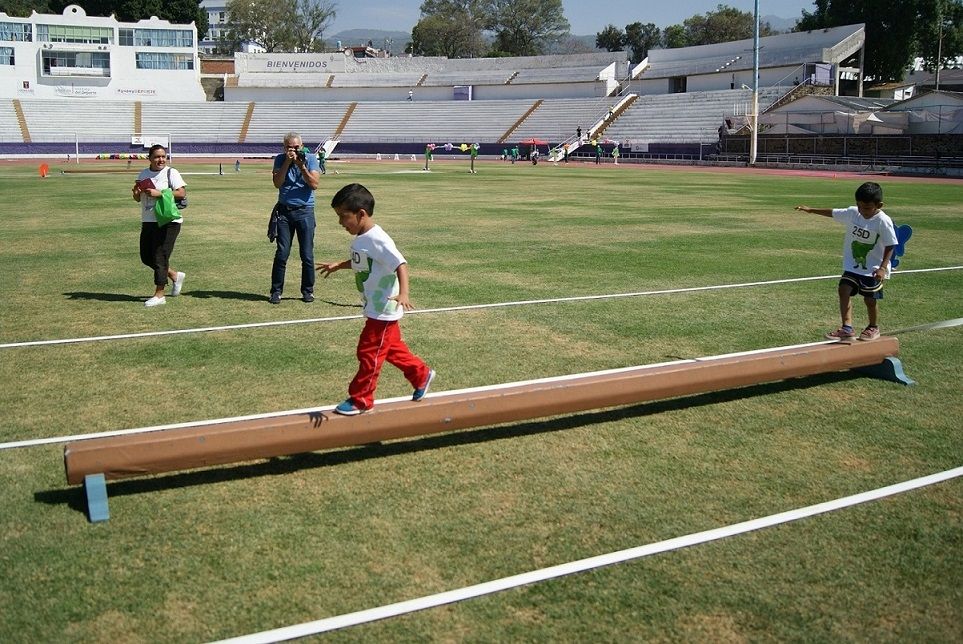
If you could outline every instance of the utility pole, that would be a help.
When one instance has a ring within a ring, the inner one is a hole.
[[[752,103],[750,119],[750,128],[751,132],[749,165],[755,165],[758,149],[758,117],[759,93],[759,0],[755,0],[754,5],[754,27],[753,50],[753,86]]]
[[[942,51],[943,27],[942,5],[938,5],[939,7],[937,17],[939,24],[938,47],[938,51],[936,63],[935,78],[935,91],[939,91],[940,81],[940,75]]]

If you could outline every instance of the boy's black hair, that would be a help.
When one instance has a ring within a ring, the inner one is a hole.
[[[152,156],[155,151],[159,150],[164,150],[166,156],[167,152],[166,147],[161,144],[154,144],[149,148],[148,155],[149,157]]]
[[[883,194],[881,186],[877,183],[873,182],[865,182],[856,190],[855,197],[856,201],[860,202],[881,204],[883,201]]]
[[[369,190],[359,183],[353,183],[345,186],[338,191],[333,197],[331,201],[331,207],[335,209],[342,208],[351,212],[357,212],[363,209],[372,217],[374,213],[375,201],[373,194]]]

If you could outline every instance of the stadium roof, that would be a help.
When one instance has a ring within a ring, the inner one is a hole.
[[[838,64],[859,51],[865,41],[865,32],[863,23],[819,30],[784,34],[760,38],[760,68],[793,66],[805,63],[829,63]],[[753,39],[745,39],[732,42],[672,49],[654,49],[649,51],[649,66],[643,74],[647,78],[685,76],[751,69],[753,65]]]

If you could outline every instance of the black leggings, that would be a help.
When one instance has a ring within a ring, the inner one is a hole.
[[[143,222],[140,237],[140,256],[142,263],[154,270],[154,285],[160,287],[167,286],[169,261],[181,227],[180,223],[170,223],[160,228],[156,222]]]

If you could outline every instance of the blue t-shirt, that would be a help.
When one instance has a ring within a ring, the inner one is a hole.
[[[309,206],[315,205],[314,192],[310,187],[296,164],[292,163],[288,169],[285,179],[279,191],[278,201],[283,204],[294,207]],[[306,154],[305,164],[308,171],[319,171],[320,167],[316,157],[312,154]],[[275,157],[273,169],[277,170],[281,168],[287,155],[283,153]]]

